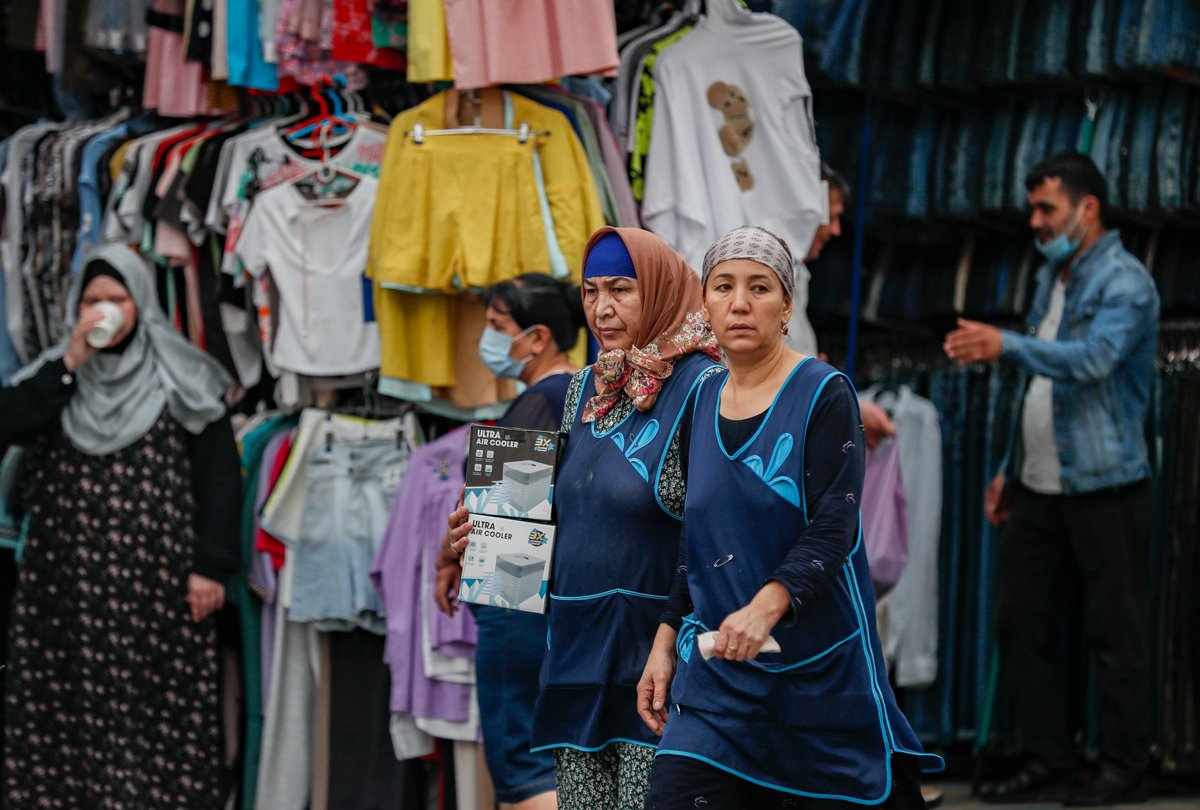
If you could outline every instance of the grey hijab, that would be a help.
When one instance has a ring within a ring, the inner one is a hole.
[[[89,254],[88,261],[103,260],[119,272],[137,308],[138,327],[132,340],[121,354],[97,352],[75,371],[77,389],[61,416],[64,433],[79,450],[99,457],[126,448],[142,438],[154,425],[164,408],[192,434],[198,434],[226,413],[223,395],[232,380],[221,365],[172,329],[157,301],[155,283],[149,266],[124,244],[103,245]],[[64,357],[77,318],[84,274],[80,272],[68,296],[65,337],[13,377],[13,384],[32,377],[44,364]]]

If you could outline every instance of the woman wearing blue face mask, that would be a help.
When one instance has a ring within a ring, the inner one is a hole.
[[[578,288],[571,285],[562,285],[546,275],[529,273],[490,288],[485,294],[487,325],[479,342],[479,353],[483,362],[497,377],[518,380],[526,386],[525,392],[515,401],[498,423],[503,426],[558,431],[567,387],[576,369],[566,355],[575,345],[585,323]]]
[[[518,810],[543,810],[556,807],[554,761],[551,752],[530,753],[530,731],[546,635],[546,616],[470,604],[478,629],[476,656],[477,687],[487,763],[499,802]],[[482,361],[497,377],[520,380],[527,387],[498,422],[502,426],[551,431],[559,430],[568,387],[576,370],[566,355],[575,344],[585,323],[579,288],[560,284],[548,276],[530,273],[492,287],[485,294],[487,324],[478,346]],[[469,530],[465,506],[450,515],[450,531],[441,557],[435,599],[443,612],[453,615],[461,570],[457,554],[450,549],[448,542]]]

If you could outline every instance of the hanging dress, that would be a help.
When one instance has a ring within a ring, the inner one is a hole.
[[[128,810],[212,810],[221,806],[219,787],[221,739],[218,698],[218,665],[214,619],[194,623],[186,600],[188,575],[194,571],[195,539],[191,468],[186,430],[165,411],[150,431],[133,445],[104,456],[88,455],[75,448],[61,431],[51,439],[43,457],[33,470],[30,524],[14,604],[6,701],[4,809],[61,808]]]
[[[677,640],[678,665],[670,693],[670,715],[656,755],[690,757],[762,786],[794,794],[866,804],[883,802],[892,787],[892,754],[914,755],[925,770],[941,770],[941,758],[926,754],[896,703],[888,681],[875,625],[874,596],[860,531],[830,591],[808,606],[794,626],[776,625],[772,632],[783,652],[761,653],[751,661],[704,660],[696,648],[695,635],[717,629],[723,620],[749,603],[786,557],[808,524],[804,451],[808,421],[825,385],[842,374],[826,364],[808,357],[789,375],[757,432],[740,448],[725,448],[718,430],[720,396],[728,377],[707,382],[698,391],[690,434],[685,515],[688,587],[694,611],[685,618]]]
[[[546,657],[542,669],[542,688],[535,708],[532,740],[533,750],[564,747],[596,752],[617,741],[653,748],[658,741],[636,713],[636,686],[644,668],[674,577],[681,523],[662,498],[664,469],[685,403],[699,380],[719,367],[708,357],[697,351],[677,361],[650,411],[643,413],[630,406],[624,418],[604,431],[582,420],[583,402],[575,409],[555,490],[559,537],[552,564]],[[593,388],[593,370],[586,369],[581,383],[585,398]]]

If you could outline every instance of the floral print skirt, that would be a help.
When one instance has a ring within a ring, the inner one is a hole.
[[[598,751],[581,751],[569,748],[555,748],[555,760],[559,810],[643,810],[656,749],[650,747],[617,741]]]
[[[219,807],[221,733],[218,706],[218,662],[213,619],[195,624],[185,599],[194,550],[193,505],[188,449],[182,427],[164,413],[148,434],[132,446],[103,457],[90,456],[74,448],[64,436],[55,436],[33,470],[30,526],[13,607],[6,698],[3,803],[4,809],[59,808],[122,810],[212,810]]]

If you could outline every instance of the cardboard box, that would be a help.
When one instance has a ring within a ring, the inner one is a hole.
[[[473,425],[469,438],[464,501],[469,513],[538,521],[552,520],[554,484],[563,441],[560,433]]]
[[[544,523],[478,515],[471,518],[474,526],[464,555],[459,600],[463,602],[501,607],[536,613],[545,613],[555,527]]]

